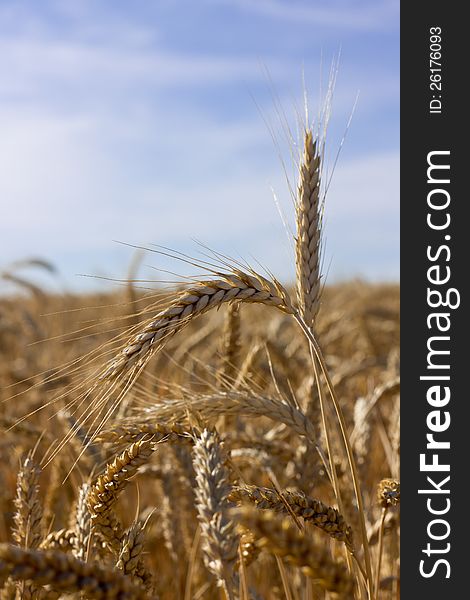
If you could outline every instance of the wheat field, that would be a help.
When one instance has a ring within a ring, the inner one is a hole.
[[[399,456],[399,287],[394,284],[368,284],[358,280],[325,287],[321,267],[323,205],[322,184],[322,142],[310,129],[306,129],[295,195],[295,284],[284,286],[274,278],[214,253],[206,261],[189,261],[202,272],[184,284],[143,291],[131,275],[126,286],[96,295],[52,295],[18,277],[12,268],[2,274],[18,288],[18,293],[0,298],[0,412],[1,444],[0,481],[0,598],[136,598],[232,600],[398,599],[400,595],[399,556]]]

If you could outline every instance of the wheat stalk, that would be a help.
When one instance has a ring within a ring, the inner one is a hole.
[[[18,474],[17,481],[15,504],[16,511],[14,515],[14,539],[17,545],[21,547],[34,549],[38,548],[42,539],[42,505],[39,496],[39,483],[40,469],[34,462],[30,454],[24,460],[21,468]]]
[[[239,538],[235,530],[235,526],[228,513],[229,509],[227,498],[230,492],[229,472],[225,464],[226,460],[218,435],[214,432],[206,429],[196,442],[193,451],[193,462],[196,475],[196,502],[204,545],[205,559],[206,566],[215,576],[219,585],[224,589],[227,599],[231,600],[235,598],[236,582],[234,571],[238,553]]]
[[[315,443],[315,430],[312,424],[298,408],[274,398],[246,392],[229,391],[208,395],[193,395],[188,401],[180,400],[174,400],[154,405],[144,412],[139,413],[132,419],[146,422],[151,433],[152,421],[180,421],[187,418],[188,411],[199,414],[203,419],[229,414],[235,414],[251,416],[263,416],[288,426],[300,436],[304,436]]]
[[[151,424],[143,423],[130,423],[123,425],[113,425],[112,429],[105,430],[96,435],[93,440],[96,443],[107,442],[115,444],[132,443],[144,437],[151,437],[151,441],[155,444],[161,442],[182,442],[180,441],[192,442],[192,434],[182,425],[178,423],[155,423]]]
[[[303,156],[301,162],[296,204],[296,224],[297,228],[296,251],[297,297],[301,313],[307,325],[312,328],[320,306],[320,260],[321,226],[320,184],[321,162],[318,145],[318,139],[314,139],[312,132],[309,128],[305,133]]]
[[[353,535],[352,530],[338,510],[325,504],[319,500],[307,497],[304,493],[285,490],[281,490],[282,498],[275,489],[266,488],[250,485],[234,486],[229,496],[230,500],[235,502],[250,501],[259,509],[268,509],[283,513],[290,512],[306,521],[310,522],[333,538],[344,543],[350,552],[354,553]],[[288,512],[286,503],[290,507]]]
[[[13,519],[14,523],[13,538],[19,547],[24,548],[37,549],[40,545],[43,536],[42,527],[43,510],[41,500],[39,496],[39,477],[41,472],[39,467],[35,463],[30,452],[24,460],[20,470],[18,474],[15,503],[16,510]],[[19,585],[18,590],[24,600],[35,600],[39,597],[38,592],[34,585],[23,582]]]
[[[92,528],[99,531],[105,538],[112,548],[119,552],[122,533],[122,527],[112,510],[117,498],[128,482],[137,472],[139,467],[148,461],[155,448],[149,440],[139,440],[128,447],[107,466],[105,472],[99,476],[88,492],[87,499],[87,504],[91,517]]]
[[[121,540],[121,545],[116,566],[120,570],[127,575],[135,575],[143,550],[145,533],[141,522],[135,521],[131,526],[124,534]]]
[[[64,529],[66,528],[60,530],[51,532],[47,535],[41,543],[40,546],[41,549],[54,550],[60,550],[64,552],[71,551],[74,546],[75,542],[75,531],[70,529]]]
[[[89,599],[143,600],[148,599],[146,591],[132,583],[130,579],[117,571],[104,568],[96,564],[85,563],[68,554],[57,551],[44,551],[26,550],[7,544],[0,544],[0,572],[4,571],[13,579],[17,581],[28,581],[40,586],[50,586],[54,591],[65,592],[72,592],[83,591]]]
[[[363,471],[366,464],[371,442],[371,424],[369,406],[369,400],[364,397],[358,397],[354,405],[354,430],[355,434],[354,439],[354,448],[358,467]]]
[[[181,567],[181,559],[186,553],[182,529],[182,521],[181,517],[184,513],[182,500],[181,477],[174,456],[170,455],[164,457],[162,466],[161,481],[162,485],[163,495],[161,510],[161,525],[164,542],[174,566],[176,573],[176,578],[179,579]]]
[[[90,484],[85,483],[80,486],[74,518],[75,519],[74,530],[75,535],[73,541],[73,553],[76,558],[86,562],[87,560],[91,539],[92,525],[91,515],[87,503],[88,495],[90,491]]]
[[[325,434],[330,457],[330,462],[336,496],[341,510],[341,500],[331,448],[329,437],[328,428],[325,417],[323,394],[320,386],[318,366],[325,380],[327,389],[334,407],[342,439],[344,443],[354,491],[355,498],[357,502],[360,528],[363,545],[365,565],[365,574],[369,598],[374,600],[371,559],[366,526],[364,503],[360,486],[358,470],[356,464],[351,443],[349,437],[345,418],[331,379],[322,350],[312,330],[299,315],[293,315],[310,343],[311,356],[317,380]]]
[[[278,281],[270,281],[253,271],[249,273],[234,269],[233,273],[218,273],[219,279],[198,283],[181,292],[167,307],[161,311],[137,333],[133,335],[122,350],[104,369],[98,379],[102,381],[111,381],[132,369],[136,371],[143,367],[153,354],[162,348],[169,338],[186,326],[193,318],[221,305],[228,302],[241,302],[260,303],[275,307],[287,313],[295,312],[288,293]]]
[[[244,507],[235,513],[243,526],[249,528],[254,534],[256,538],[256,544],[259,548],[263,548],[280,557],[284,557],[288,562],[301,568],[306,575],[312,578],[323,588],[331,592],[335,592],[345,598],[351,598],[354,588],[354,583],[347,571],[346,567],[332,559],[330,553],[315,543],[312,538],[300,532],[290,518],[280,520],[273,511],[258,511],[252,508]]]

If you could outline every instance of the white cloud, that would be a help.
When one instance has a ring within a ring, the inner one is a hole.
[[[392,20],[398,25],[399,2],[394,0],[364,0],[360,1],[332,0],[324,3],[301,0],[294,1],[284,0],[221,0],[226,3],[241,10],[265,16],[273,19],[313,26],[321,26],[335,29],[356,30],[383,30],[390,26]],[[212,3],[220,3],[220,0],[208,0]]]
[[[174,163],[172,173],[154,172],[151,164],[141,164],[141,180],[127,173],[140,167],[139,140],[131,143],[136,152],[134,165],[126,164],[126,158],[111,152],[117,140],[112,137],[104,148],[100,139],[103,134],[101,122],[82,120],[32,118],[0,123],[4,133],[0,147],[0,196],[5,204],[0,229],[5,248],[4,261],[30,254],[58,258],[62,271],[71,267],[59,257],[73,257],[74,271],[93,272],[97,264],[107,271],[114,268],[117,251],[122,258],[126,250],[116,247],[113,240],[139,244],[158,243],[188,250],[192,238],[200,239],[216,249],[232,255],[254,256],[284,278],[292,277],[292,255],[271,195],[270,184],[274,187],[286,214],[292,216],[292,207],[280,164],[268,138],[262,151],[272,156],[264,165],[245,161],[243,155],[258,144],[262,128],[240,128],[235,136],[232,124],[225,127],[201,120],[188,131],[177,131],[168,150],[168,163]],[[397,262],[398,210],[398,157],[394,152],[376,156],[369,156],[346,163],[340,160],[328,194],[326,214],[327,256],[333,258],[332,274],[363,272],[378,276],[374,261],[380,261],[381,254],[392,263]],[[202,170],[206,176],[199,180],[194,174]],[[397,276],[392,265],[386,273]]]
[[[253,103],[247,102],[253,111],[214,110],[213,101],[194,105],[191,94],[233,89],[235,102],[249,95],[250,86],[268,85],[257,57],[169,50],[162,45],[158,33],[113,19],[111,35],[96,41],[105,30],[103,22],[92,23],[88,10],[74,8],[78,3],[58,3],[78,21],[77,30],[69,39],[30,14],[15,22],[13,9],[0,11],[0,22],[23,23],[22,29],[0,39],[0,198],[3,218],[0,224],[4,263],[30,254],[48,257],[70,276],[77,271],[94,272],[99,265],[108,273],[131,251],[113,244],[114,239],[132,243],[160,243],[188,250],[193,236],[226,253],[254,256],[284,278],[292,276],[292,254],[271,196],[271,184],[278,193],[287,213],[292,210],[279,159],[264,124]],[[389,264],[387,272],[396,276],[397,200],[398,155],[386,152],[339,163],[328,198],[328,251],[334,249],[332,273],[363,271],[377,277],[379,261]],[[341,128],[353,104],[357,87],[362,91],[359,110],[372,111],[397,94],[397,83],[393,74],[367,73],[365,68],[340,78],[334,105],[334,118],[341,117]],[[280,90],[280,101],[287,114],[294,113],[290,92],[294,78],[300,93],[300,65],[287,54],[282,60],[262,56]],[[287,148],[271,94],[254,94],[264,117],[273,124],[281,147]],[[305,3],[293,9],[294,18],[333,20],[339,5],[316,13]],[[279,2],[260,2],[259,9],[281,19],[285,6]],[[378,14],[373,12],[368,28]]]
[[[136,50],[130,51],[115,47],[94,47],[72,42],[45,40],[0,40],[0,72],[6,75],[2,84],[3,92],[14,92],[20,90],[35,92],[51,83],[51,79],[63,87],[67,86],[78,87],[84,79],[100,87],[105,86],[109,89],[145,83],[156,86],[202,86],[215,83],[220,84],[228,83],[232,85],[238,81],[247,81],[260,79],[260,68],[258,62],[248,59],[171,53],[163,50],[143,51]],[[277,73],[281,66],[273,64],[271,69]]]

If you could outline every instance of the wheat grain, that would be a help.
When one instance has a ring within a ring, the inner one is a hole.
[[[235,530],[235,526],[228,514],[229,506],[227,500],[230,490],[229,473],[225,464],[226,460],[217,433],[208,430],[204,430],[194,446],[193,455],[193,460],[196,477],[196,502],[204,545],[206,567],[216,576],[218,583],[224,590],[228,600],[234,599],[237,587],[234,572],[238,552],[239,538]]]
[[[56,591],[70,592],[83,591],[89,599],[143,600],[148,598],[146,591],[131,582],[129,578],[114,570],[103,568],[96,564],[85,563],[65,553],[56,551],[43,551],[25,550],[6,544],[0,544],[0,571],[5,570],[12,579],[19,581],[30,581],[39,586],[49,586]]]
[[[296,223],[297,227],[296,252],[297,296],[303,318],[308,326],[312,328],[320,306],[320,259],[321,225],[320,184],[320,158],[318,140],[313,138],[312,130],[306,130],[304,141],[304,151],[301,163],[296,205]]]
[[[315,430],[312,424],[300,410],[293,406],[277,399],[246,392],[229,391],[231,392],[222,392],[210,395],[193,395],[188,401],[178,400],[169,401],[154,405],[134,418],[140,422],[169,421],[180,421],[186,418],[188,411],[200,414],[202,418],[206,419],[226,414],[237,414],[249,416],[264,416],[274,421],[282,423],[290,427],[298,434],[315,442]]]
[[[87,503],[88,495],[90,491],[90,484],[85,483],[80,486],[74,518],[75,522],[74,526],[73,551],[74,556],[79,559],[86,562],[90,545],[91,539],[92,524],[91,515]]]
[[[242,302],[259,303],[275,307],[287,313],[295,312],[288,293],[277,281],[271,282],[255,272],[247,273],[235,269],[233,273],[226,274],[220,273],[220,279],[198,283],[182,292],[170,303],[168,307],[161,311],[137,333],[133,336],[119,353],[104,369],[98,378],[102,381],[112,380],[133,368],[138,370],[149,360],[152,354],[161,349],[170,337],[174,335],[184,327],[195,317],[220,306],[224,303],[236,301]]]
[[[75,542],[75,531],[68,529],[61,529],[61,530],[50,532],[44,539],[40,545],[40,549],[55,550],[60,550],[64,552],[71,551],[74,546]]]
[[[246,528],[240,527],[240,550],[241,556],[246,567],[250,566],[258,557],[261,550],[256,543],[256,538],[253,532]]]
[[[41,501],[39,497],[39,482],[40,470],[29,454],[24,460],[17,479],[17,489],[15,503],[16,511],[14,517],[15,528],[14,531],[14,539],[18,546],[25,548],[29,548],[34,549],[38,548],[42,539],[42,508]]]
[[[96,481],[90,488],[87,498],[87,504],[91,517],[92,528],[98,530],[105,538],[113,549],[119,550],[122,533],[122,529],[116,517],[112,512],[113,505],[131,477],[137,473],[139,467],[148,461],[155,448],[149,440],[141,440],[132,444],[111,462],[106,467],[104,474],[100,475]]]
[[[299,532],[291,519],[280,519],[271,511],[259,511],[246,507],[235,512],[243,526],[248,527],[255,535],[257,539],[256,544],[261,548],[265,548],[277,556],[284,557],[288,562],[301,568],[306,575],[312,578],[324,589],[340,594],[345,598],[350,598],[354,588],[354,583],[347,571],[346,567],[334,561],[326,550],[314,543],[313,539]]]
[[[121,539],[121,545],[117,562],[116,567],[124,573],[128,575],[135,575],[143,550],[144,538],[144,531],[142,522],[137,521],[125,532]]]
[[[100,432],[94,439],[94,443],[108,442],[115,444],[129,444],[145,437],[150,438],[153,443],[183,441],[192,442],[192,434],[182,425],[178,423],[161,423],[145,424],[147,423],[133,424],[130,423],[125,425],[116,425],[111,429]]]
[[[282,499],[275,489],[266,488],[250,485],[233,487],[228,499],[235,502],[250,501],[258,508],[272,510],[282,513],[287,513],[286,502],[291,512],[305,521],[310,522],[336,540],[344,542],[350,552],[354,553],[353,535],[352,530],[338,510],[325,504],[319,500],[307,497],[301,492],[282,490]]]

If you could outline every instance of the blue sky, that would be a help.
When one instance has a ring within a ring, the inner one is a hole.
[[[97,282],[75,276],[79,273],[124,277],[133,251],[115,240],[138,245],[159,244],[197,255],[196,239],[221,252],[264,264],[283,280],[293,279],[293,252],[273,198],[273,189],[285,216],[292,223],[293,209],[280,156],[285,159],[289,178],[296,183],[289,156],[298,137],[297,123],[303,104],[303,71],[312,116],[318,111],[321,86],[324,93],[331,62],[342,49],[329,130],[326,162],[330,172],[358,92],[359,100],[327,195],[325,263],[331,280],[361,276],[375,281],[399,278],[399,16],[397,0],[192,0],[84,0],[0,1],[0,186],[2,258],[0,266],[31,255],[51,260],[60,270],[60,285],[78,289],[92,286]],[[143,264],[168,269],[168,260],[156,255],[147,255]],[[142,276],[159,277],[156,271],[143,267]],[[285,133],[284,115],[293,133],[293,140]]]

